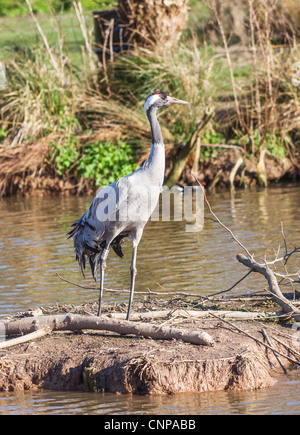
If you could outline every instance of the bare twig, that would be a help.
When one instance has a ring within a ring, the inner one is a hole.
[[[216,220],[225,230],[229,232],[231,236],[236,242],[247,254],[249,258],[252,258],[252,256],[246,247],[242,244],[228,227],[223,224],[220,220],[215,214],[212,210],[212,209],[208,200],[206,196],[205,190],[204,188],[199,181],[194,173],[191,173],[197,183],[201,188],[203,192],[205,201],[208,207],[210,212]]]
[[[247,277],[252,273],[252,270],[251,270],[246,274],[239,280],[233,285],[229,288],[229,289],[218,292],[210,295],[210,297],[211,297],[225,293],[226,293],[230,291],[234,288]]]
[[[96,67],[94,62],[93,53],[92,47],[88,37],[87,29],[81,2],[81,1],[76,0],[78,1],[73,1],[73,5],[76,13],[83,37],[85,42],[86,48],[88,53],[89,59],[90,70],[92,74],[96,71]]]
[[[258,343],[273,351],[273,348],[269,346],[269,345],[258,339],[252,335],[245,331],[240,328],[234,324],[212,313],[211,314],[212,316],[221,321],[229,325],[241,333],[252,339]],[[290,362],[300,367],[300,362],[295,360],[284,354],[279,351],[276,351],[278,354],[286,359]]]
[[[139,295],[167,296],[165,295],[172,296],[172,297],[177,296],[187,297],[200,298],[208,300],[211,300],[206,296],[202,296],[198,294],[185,292],[173,292],[175,291],[166,292],[160,291],[162,292],[155,292],[149,289],[146,290],[148,291],[142,291],[140,292],[138,291],[134,294]],[[73,282],[64,278],[58,273],[55,274],[64,282],[68,283],[77,287],[89,290],[93,290],[98,291],[98,288],[94,287],[86,286]],[[130,293],[130,290],[122,289],[111,289],[105,288],[104,291],[112,293]]]
[[[29,9],[30,14],[32,18],[35,23],[38,30],[41,36],[48,53],[51,60],[52,64],[61,80],[61,84],[64,84],[64,78],[63,74],[58,65],[50,47],[47,39],[35,15],[33,11],[32,6],[30,0],[26,0],[27,5]]]
[[[280,221],[281,227],[281,233],[284,241],[285,249],[285,254],[287,255],[288,252],[286,239],[285,236],[283,227],[283,223],[281,222]]]
[[[285,367],[280,358],[280,357],[272,344],[272,343],[267,333],[265,328],[263,328],[262,331],[262,333],[268,344],[271,347],[275,357],[282,368],[285,375],[288,375],[287,369]]]
[[[285,263],[283,264],[287,264],[287,263],[292,255],[296,253],[300,253],[300,247],[295,247],[292,251],[288,252],[285,253],[285,255],[272,261],[269,261],[266,263],[270,266],[271,265],[277,264],[276,263],[284,261]]]

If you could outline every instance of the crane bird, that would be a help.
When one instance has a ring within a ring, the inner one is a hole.
[[[121,178],[100,191],[91,203],[85,214],[72,225],[72,229],[68,234],[69,238],[73,237],[76,256],[84,277],[85,262],[88,257],[94,279],[97,281],[97,269],[100,261],[100,290],[98,316],[102,315],[101,310],[106,262],[111,247],[119,257],[123,257],[121,242],[126,237],[132,241],[133,249],[131,267],[131,283],[128,310],[126,319],[129,321],[135,286],[137,250],[140,241],[146,224],[157,205],[164,181],[165,163],[165,152],[163,138],[156,114],[158,108],[173,104],[188,104],[187,102],[168,96],[165,92],[157,91],[148,96],[144,105],[145,112],[150,124],[152,136],[151,152],[146,162],[137,170],[125,177]]]

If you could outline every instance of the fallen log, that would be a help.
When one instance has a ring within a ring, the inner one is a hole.
[[[200,318],[202,319],[207,318],[211,318],[211,312],[215,314],[224,318],[228,318],[234,320],[253,320],[265,317],[265,314],[261,312],[232,311],[222,310],[207,310],[203,311],[197,310],[184,310],[179,308],[179,309],[170,310],[152,311],[140,313],[131,313],[131,320],[144,320],[148,319],[169,318],[174,316],[179,317],[185,317]],[[108,318],[119,319],[125,319],[126,315],[125,313],[110,313]]]
[[[5,325],[6,336],[30,334],[36,331],[43,329],[48,328],[52,331],[65,331],[94,330],[109,331],[117,333],[121,335],[136,335],[154,339],[167,340],[175,339],[198,345],[211,346],[214,344],[213,338],[205,332],[201,331],[189,331],[181,329],[144,323],[140,323],[128,321],[110,319],[96,316],[87,316],[71,314],[64,314],[60,315],[39,316],[32,318],[24,318],[6,322]]]
[[[0,350],[15,346],[21,344],[40,338],[50,333],[51,329],[47,327],[46,327],[19,337],[5,341],[1,342],[0,345]]]

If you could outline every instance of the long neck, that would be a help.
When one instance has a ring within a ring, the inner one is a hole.
[[[159,123],[158,122],[156,114],[157,110],[158,109],[154,107],[150,107],[147,112],[147,116],[151,127],[152,139],[152,144],[162,144],[163,146],[163,139]]]
[[[162,185],[163,184],[165,168],[165,149],[162,135],[159,123],[158,122],[156,114],[156,108],[150,108],[147,112],[147,116],[151,127],[152,137],[151,151],[148,159],[145,165],[144,165],[151,174],[153,178],[157,180],[158,184]]]

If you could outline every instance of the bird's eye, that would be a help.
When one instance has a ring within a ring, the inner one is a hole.
[[[162,96],[163,95],[159,94],[159,97],[162,98]]]

